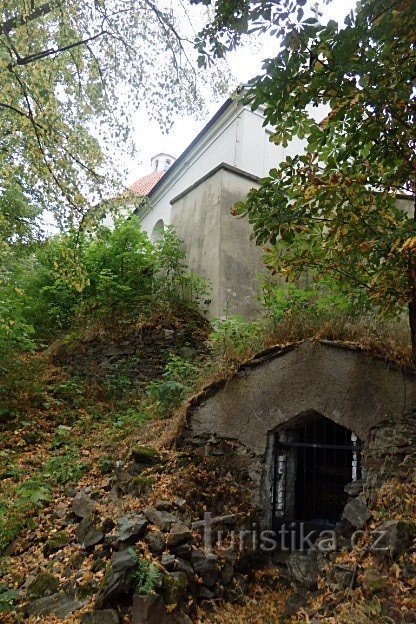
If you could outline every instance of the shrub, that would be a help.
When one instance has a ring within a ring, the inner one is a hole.
[[[74,323],[79,325],[82,320],[92,321],[103,318],[116,319],[149,314],[154,308],[166,304],[185,304],[194,308],[208,302],[206,281],[189,273],[181,243],[172,228],[167,229],[162,239],[153,245],[141,229],[137,217],[118,218],[113,229],[101,225],[93,234],[73,232],[52,238],[37,251],[33,264],[33,269],[27,274],[25,283],[27,319],[33,324],[39,338],[51,338]]]
[[[162,380],[151,382],[148,386],[148,396],[162,416],[165,415],[172,409],[180,405],[187,393],[189,393],[198,373],[198,368],[192,363],[178,356],[171,354],[169,359],[166,365]]]
[[[238,316],[232,316],[226,319],[218,319],[213,322],[213,329],[209,337],[209,344],[214,356],[220,357],[224,364],[227,366],[242,359],[246,355],[261,348],[263,331],[261,322],[248,322]]]
[[[156,252],[155,293],[159,294],[162,298],[170,302],[177,302],[186,303],[194,307],[207,306],[211,302],[208,297],[209,291],[209,286],[206,280],[189,272],[186,262],[186,255],[180,240],[170,225],[165,231],[163,236],[155,245]]]

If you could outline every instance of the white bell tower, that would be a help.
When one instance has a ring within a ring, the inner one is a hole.
[[[151,158],[151,167],[152,171],[166,171],[173,163],[176,159],[172,155],[165,153],[159,153]]]

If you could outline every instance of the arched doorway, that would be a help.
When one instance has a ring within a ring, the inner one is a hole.
[[[349,498],[344,489],[347,484],[361,477],[361,442],[353,432],[316,412],[311,411],[298,415],[289,425],[281,427],[273,433],[273,449],[272,530],[279,531],[283,525],[294,529],[302,524],[305,532],[333,529],[340,522],[343,509]]]

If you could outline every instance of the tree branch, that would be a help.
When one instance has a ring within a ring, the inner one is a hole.
[[[109,34],[109,31],[103,30],[85,39],[77,41],[62,47],[58,48],[52,48],[23,57],[17,56],[15,65],[23,66],[41,59],[67,51],[80,46],[85,45],[89,43],[106,34]]]
[[[0,35],[7,35],[14,29],[27,24],[49,13],[55,8],[60,5],[63,0],[54,0],[41,5],[35,9],[33,3],[31,4],[32,12],[25,16],[23,15],[16,16],[5,21],[0,24]]]

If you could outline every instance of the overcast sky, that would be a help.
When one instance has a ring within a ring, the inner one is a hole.
[[[162,152],[178,157],[219,107],[222,102],[209,104],[205,120],[196,120],[189,117],[185,118],[177,118],[169,134],[163,134],[155,121],[149,120],[145,112],[138,111],[135,116],[133,136],[137,150],[136,159],[125,163],[127,174],[126,183],[129,184],[150,171],[150,158],[157,153]],[[238,83],[244,83],[260,72],[262,60],[272,55],[277,46],[276,41],[270,38],[264,40],[262,46],[257,45],[240,49],[232,54],[228,60],[232,75]],[[344,18],[355,5],[357,0],[333,0],[329,6],[320,2],[323,13],[322,21],[334,19],[342,23]]]

